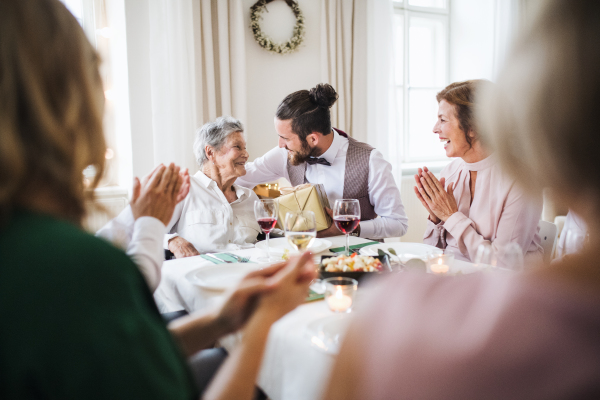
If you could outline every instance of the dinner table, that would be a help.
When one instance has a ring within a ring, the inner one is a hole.
[[[283,317],[272,326],[268,338],[257,384],[268,396],[270,400],[308,400],[321,398],[333,367],[337,352],[354,313],[333,313],[324,300],[308,301]],[[163,262],[161,282],[154,295],[158,307],[161,313],[185,310],[190,313],[215,307],[224,297],[224,291],[217,286],[203,286],[197,282],[199,275],[209,282],[212,275],[218,275],[224,264],[215,264],[210,255],[203,255],[167,261]],[[265,256],[265,251],[257,247],[229,251],[232,256],[248,259],[246,264],[230,264],[230,268],[245,268],[251,270],[265,265],[255,262],[260,257]],[[315,254],[315,258],[325,255],[336,255],[328,249],[345,246],[345,236],[327,237],[327,248]],[[454,260],[451,273],[469,273],[479,271],[481,267],[465,261]],[[238,332],[221,339],[219,345],[231,352],[241,340],[242,333]],[[352,309],[360,309],[361,300],[365,293],[360,286]],[[364,245],[371,240],[350,236],[350,245]]]

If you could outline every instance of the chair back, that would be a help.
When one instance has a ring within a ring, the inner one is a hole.
[[[544,263],[549,263],[551,260],[555,250],[557,235],[558,237],[558,228],[554,223],[542,220],[539,220],[539,234],[541,238],[541,245],[544,251]]]

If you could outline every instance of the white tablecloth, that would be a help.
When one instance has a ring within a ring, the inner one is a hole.
[[[333,314],[322,300],[302,305],[274,324],[270,331],[258,380],[258,384],[272,400],[305,400],[320,399],[334,363],[334,356],[323,351],[312,345],[307,329],[309,323]],[[161,282],[155,293],[155,299],[162,313],[184,309],[193,312],[212,306],[222,298],[220,293],[200,289],[186,280],[185,275],[191,271],[214,264],[198,256],[176,260],[164,261]],[[471,263],[455,260],[452,268],[453,272],[461,271],[465,273],[475,272],[477,268]],[[232,252],[238,255],[248,257],[253,261],[265,254],[257,249],[246,249]],[[239,335],[231,335],[222,340],[221,344],[230,351],[239,343]],[[329,238],[335,248],[345,245],[345,236]],[[362,238],[350,237],[350,245],[367,242]],[[324,252],[319,255],[332,253]]]
[[[211,291],[203,290],[191,284],[184,276],[190,272],[206,266],[211,266],[215,264],[204,259],[199,256],[185,258],[167,261],[163,262],[161,282],[154,294],[156,302],[161,313],[176,311],[184,309],[189,312],[197,311],[212,306],[215,302],[219,300],[221,293]],[[234,254],[245,257],[249,257],[252,261],[256,262],[257,258],[266,256],[262,250],[252,248],[234,251]],[[345,246],[345,236],[338,236],[336,237],[326,238],[331,242],[333,247]],[[368,240],[356,237],[350,237],[350,245],[358,244],[368,242]],[[318,253],[318,255],[333,254],[328,251]]]

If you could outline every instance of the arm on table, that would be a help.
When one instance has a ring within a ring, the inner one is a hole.
[[[378,150],[374,149],[370,154],[368,185],[369,198],[379,218],[368,221],[361,221],[360,226],[360,237],[377,239],[389,237],[398,237],[404,235],[408,228],[408,221],[401,198],[399,190],[392,174],[392,167],[390,163],[386,161]]]
[[[287,157],[287,150],[277,147],[275,147],[262,156],[256,159],[252,162],[246,164],[246,174],[240,177],[236,180],[236,184],[246,188],[253,189],[256,185],[275,181],[280,178],[285,178],[289,180],[286,167]]]
[[[509,243],[516,242],[526,254],[537,231],[538,225],[542,210],[541,201],[533,201],[522,193],[519,189],[513,186],[508,193],[496,232],[496,237],[491,243],[476,231],[474,222],[458,211],[446,220],[444,226],[457,240],[461,252],[467,252],[471,260],[475,259],[478,246],[483,243],[489,243],[497,254],[499,249]]]

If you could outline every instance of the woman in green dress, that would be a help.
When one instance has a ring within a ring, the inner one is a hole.
[[[161,399],[198,399],[199,393],[185,359],[211,344],[219,337],[244,327],[244,338],[216,375],[203,397],[213,399],[251,399],[268,332],[274,322],[302,302],[314,273],[308,256],[258,271],[246,277],[218,310],[204,315],[188,316],[167,328],[161,319],[144,279],[134,264],[124,253],[81,229],[86,201],[93,199],[93,191],[103,173],[106,148],[102,128],[104,101],[102,83],[98,72],[99,58],[76,20],[58,0],[1,0],[0,5],[0,322],[0,399],[52,398]],[[136,202],[138,214],[168,221],[177,202],[182,180],[175,165],[157,169]],[[93,165],[98,175],[88,187],[84,187],[82,170]]]

